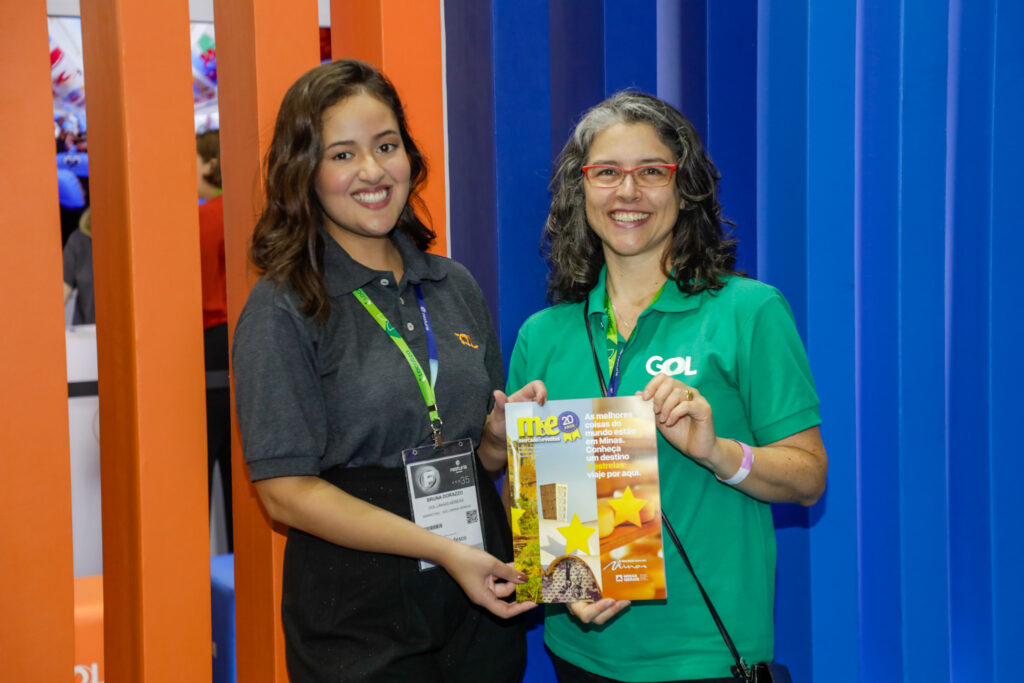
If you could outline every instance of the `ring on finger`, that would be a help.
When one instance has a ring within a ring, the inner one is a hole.
[[[688,401],[692,401],[694,398],[694,394],[692,390],[691,389],[687,389],[685,395],[685,400]]]

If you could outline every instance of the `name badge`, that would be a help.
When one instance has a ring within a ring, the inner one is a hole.
[[[485,549],[480,513],[481,506],[478,493],[474,450],[470,438],[445,443],[441,447],[425,446],[406,450],[402,452],[413,520],[418,526],[461,543]],[[420,570],[435,568],[433,563],[420,559]]]

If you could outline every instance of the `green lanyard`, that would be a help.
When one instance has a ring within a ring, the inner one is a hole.
[[[387,318],[369,298],[361,288],[353,290],[353,294],[390,338],[403,354],[413,372],[426,405],[430,421],[435,446],[440,448],[443,442],[441,429],[443,424],[437,408],[434,389],[422,367],[405,341]]]
[[[627,341],[620,342],[614,312],[610,304],[610,299],[606,294],[605,301],[605,312],[608,319],[608,323],[606,329],[606,347],[608,358],[609,377],[614,387],[615,392],[608,395],[617,395],[618,381],[618,367],[616,361]],[[612,386],[608,390],[613,391]]]
[[[609,375],[616,380],[617,371],[616,359],[621,353],[628,342],[628,339],[620,342],[615,317],[610,298],[606,292],[604,307],[608,322],[606,329],[606,346],[608,354]],[[660,297],[664,285],[658,291],[649,303],[648,307],[656,302]],[[635,335],[639,320],[637,320],[637,324],[634,328]],[[619,382],[614,381],[616,388]]]

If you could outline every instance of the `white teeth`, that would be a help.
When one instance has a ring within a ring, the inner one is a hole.
[[[610,215],[615,221],[628,223],[631,222],[637,222],[646,218],[651,214],[638,212],[615,212]]]
[[[358,201],[366,203],[373,203],[381,201],[387,196],[389,190],[386,189],[371,193],[369,192],[356,193],[352,196]]]

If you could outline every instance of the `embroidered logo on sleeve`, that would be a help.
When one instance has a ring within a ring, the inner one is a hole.
[[[471,338],[468,334],[464,333],[453,333],[456,337],[462,344],[471,348],[476,349],[480,347],[476,344],[474,344]]]

